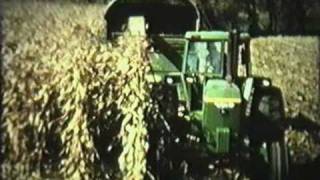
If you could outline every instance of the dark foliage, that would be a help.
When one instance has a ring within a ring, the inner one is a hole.
[[[320,21],[320,0],[195,0],[197,3],[202,15],[202,20],[206,27],[217,29],[230,30],[228,29],[237,28],[244,31],[248,31],[253,35],[259,36],[264,35],[282,34],[285,35],[320,35],[320,26],[318,22]],[[102,2],[106,4],[110,0],[83,0],[92,3]],[[168,0],[165,2],[178,2],[174,0]],[[144,0],[134,0],[139,2]]]
[[[320,1],[314,0],[239,0],[227,0],[223,1],[215,0],[201,0],[204,8],[205,8],[210,20],[214,27],[223,29],[234,28],[239,28],[244,30],[248,30],[251,34],[257,35],[278,34],[287,34],[291,35],[296,34],[306,34],[311,35],[320,33],[320,27],[317,22],[320,20]]]

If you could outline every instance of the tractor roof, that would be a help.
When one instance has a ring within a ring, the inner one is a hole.
[[[190,31],[191,32],[187,32],[185,36],[186,39],[190,39],[205,40],[228,40],[229,36],[229,32],[221,31]]]
[[[185,36],[186,39],[201,40],[228,40],[230,33],[225,31],[190,31],[186,33]],[[239,39],[242,41],[250,40],[250,35],[247,33],[240,33]]]

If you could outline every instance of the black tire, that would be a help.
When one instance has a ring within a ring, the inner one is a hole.
[[[288,164],[288,152],[285,144],[281,141],[275,141],[277,142],[273,142],[269,143],[268,148],[269,155],[270,175],[270,180],[283,180],[287,178],[288,174],[289,165]]]

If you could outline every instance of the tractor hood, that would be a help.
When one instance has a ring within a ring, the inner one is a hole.
[[[205,103],[214,104],[217,106],[227,106],[231,105],[232,106],[241,103],[241,94],[239,89],[235,84],[231,84],[224,80],[209,80],[206,85],[205,87],[204,94],[204,101]]]
[[[107,24],[107,28],[108,32],[107,36],[110,40],[114,35],[121,34],[125,29],[125,27],[128,22],[128,18],[134,16],[144,16],[145,20],[148,25],[147,34],[152,35],[164,34],[177,35],[184,35],[188,31],[195,31],[199,29],[200,19],[200,14],[198,9],[196,5],[190,0],[156,0],[152,1],[144,0],[113,0],[108,4],[106,12],[105,17]]]
[[[216,153],[225,153],[229,152],[230,148],[231,132],[239,132],[240,122],[240,110],[241,96],[239,88],[234,84],[221,79],[212,79],[207,82],[205,87],[204,94],[204,103],[203,118],[202,125],[205,130],[205,135],[207,140],[210,144],[209,149]]]

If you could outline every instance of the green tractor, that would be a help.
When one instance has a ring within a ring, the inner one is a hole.
[[[263,171],[268,173],[264,178],[275,180],[285,179],[289,171],[288,152],[284,140],[284,129],[282,125],[284,118],[284,108],[282,95],[280,90],[272,85],[271,79],[252,76],[250,65],[250,36],[245,33],[240,33],[234,30],[230,31],[221,31],[211,30],[211,26],[200,6],[192,1],[137,1],[115,0],[109,3],[105,16],[107,23],[107,39],[112,39],[122,34],[125,29],[133,34],[146,36],[150,42],[149,57],[151,58],[153,73],[147,77],[150,83],[167,87],[166,98],[171,99],[164,104],[168,110],[167,116],[175,116],[195,126],[193,134],[200,134],[201,140],[192,135],[188,138],[198,141],[197,145],[213,155],[223,157],[233,154],[246,154],[254,165],[256,156],[261,156],[264,163]]]

